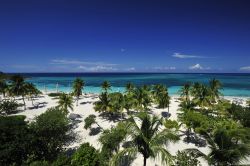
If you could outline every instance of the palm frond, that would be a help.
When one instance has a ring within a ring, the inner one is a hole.
[[[137,152],[138,152],[136,147],[129,147],[131,148],[127,148],[120,151],[112,157],[112,158],[109,163],[110,166],[115,166],[119,165],[123,162],[122,160],[124,156],[128,156],[132,158],[136,156]]]

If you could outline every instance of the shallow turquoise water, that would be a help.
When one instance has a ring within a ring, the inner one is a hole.
[[[71,91],[72,82],[76,77],[80,77],[85,80],[86,86],[84,87],[84,91],[87,92],[99,93],[101,91],[100,86],[103,81],[106,80],[110,82],[112,86],[112,91],[118,91],[123,92],[125,86],[127,82],[131,82],[138,86],[145,84],[149,85],[162,83],[166,85],[169,89],[170,94],[177,94],[177,93],[181,86],[188,82],[201,82],[207,84],[210,79],[215,78],[220,80],[223,84],[223,88],[222,93],[226,96],[246,96],[250,97],[250,74],[177,74],[137,73],[27,73],[22,73],[28,77],[28,81],[33,83],[41,90],[45,90],[45,86],[48,91],[56,91],[56,84],[58,83],[58,87],[59,91],[67,92]]]

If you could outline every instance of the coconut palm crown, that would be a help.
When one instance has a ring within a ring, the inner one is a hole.
[[[138,153],[142,155],[144,159],[143,165],[146,166],[147,160],[149,158],[155,158],[160,157],[163,164],[171,164],[173,159],[171,154],[167,150],[166,148],[169,142],[175,142],[179,140],[179,138],[173,130],[167,129],[159,129],[162,125],[162,120],[155,116],[152,117],[145,112],[141,112],[138,114],[128,119],[127,124],[127,131],[126,138],[131,140],[131,146],[126,147],[115,155],[111,161],[111,165],[117,165],[123,156],[127,155],[130,157],[134,157]]]
[[[58,106],[56,106],[63,110],[66,114],[67,113],[70,112],[67,110],[71,109],[69,110],[73,110],[73,100],[72,96],[69,95],[65,93],[62,93],[59,97]]]
[[[78,106],[79,97],[82,95],[82,90],[85,84],[85,82],[80,78],[76,78],[73,83],[73,95],[76,96],[76,105]]]

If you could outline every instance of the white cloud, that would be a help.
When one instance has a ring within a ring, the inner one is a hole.
[[[84,71],[93,72],[104,72],[113,71],[117,71],[117,68],[115,68],[111,66],[106,66],[98,65],[96,66],[88,66],[90,67],[84,66],[79,66],[78,68]]]
[[[241,67],[240,70],[249,71],[250,71],[250,66],[243,66],[245,67]]]
[[[81,61],[77,60],[59,59],[52,59],[50,63],[51,65],[55,65],[53,67],[55,68],[61,66],[67,67],[69,71],[70,70],[84,71],[89,72],[106,72],[119,70],[115,67],[119,65],[118,64],[110,63],[101,62],[97,62]]]
[[[121,52],[125,52],[126,50],[127,49],[121,48]]]
[[[202,70],[203,68],[200,64],[196,64],[194,65],[189,67],[190,70]]]
[[[170,67],[153,67],[153,70],[162,71],[172,70],[176,70],[176,67],[172,66]]]
[[[212,68],[208,67],[203,67],[203,66],[199,64],[196,64],[189,67],[190,70],[209,70]]]
[[[173,57],[182,59],[195,58],[206,58],[202,56],[188,55],[179,53],[175,53],[171,56]]]
[[[172,70],[176,70],[176,67],[171,67],[168,69]]]
[[[108,63],[100,62],[93,62],[83,61],[75,60],[59,59],[54,59],[52,60],[51,60],[50,64],[57,65],[95,65],[110,66],[115,66],[119,64]]]
[[[127,68],[126,71],[135,71],[136,70],[135,67],[129,67],[131,68]]]

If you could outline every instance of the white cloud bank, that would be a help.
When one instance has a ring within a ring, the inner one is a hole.
[[[76,60],[58,59],[53,59],[55,60],[51,60],[50,64],[53,65],[57,66],[56,67],[60,66],[62,67],[66,67],[72,70],[88,72],[110,72],[119,70],[115,67],[119,64],[108,63],[102,62],[96,62],[82,61]]]
[[[84,71],[91,72],[104,72],[113,71],[117,71],[117,68],[116,68],[109,66],[103,66],[99,65],[97,66],[93,66],[89,67],[83,66],[79,66],[78,68]]]
[[[203,66],[199,64],[196,64],[189,67],[190,70],[210,70],[210,67],[203,67]]]
[[[176,67],[172,66],[170,67],[153,67],[153,70],[162,71],[172,70],[176,70]]]
[[[202,56],[188,55],[179,53],[175,53],[171,56],[173,57],[183,59],[197,58],[206,58]]]
[[[74,60],[58,59],[53,59],[55,60],[51,60],[50,64],[55,65],[96,65],[111,66],[115,66],[119,64],[108,63],[100,62],[94,62],[84,61]]]
[[[245,67],[241,67],[240,70],[245,71],[250,71],[250,66],[243,66]]]

